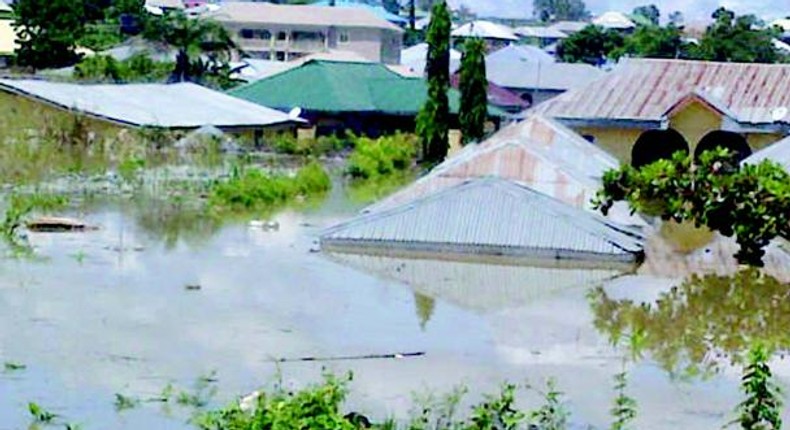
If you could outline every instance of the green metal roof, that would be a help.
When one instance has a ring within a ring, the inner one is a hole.
[[[255,82],[230,90],[229,94],[263,106],[287,111],[296,107],[309,111],[332,112],[370,112],[398,115],[416,115],[426,100],[427,94],[426,82],[420,78],[412,78],[401,76],[379,63],[336,62],[323,60],[312,60],[301,66]],[[448,94],[451,112],[457,113],[460,102],[460,94],[452,88]],[[504,112],[495,108],[489,108],[489,113],[493,116],[503,116]]]

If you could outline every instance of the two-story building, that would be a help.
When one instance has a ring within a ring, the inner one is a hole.
[[[286,5],[252,2],[225,2],[218,11],[212,13],[212,17],[236,35],[240,48],[252,58],[280,61],[290,61],[307,55],[330,50],[340,50],[353,52],[368,60],[388,64],[399,64],[403,30],[366,9],[303,5]]]

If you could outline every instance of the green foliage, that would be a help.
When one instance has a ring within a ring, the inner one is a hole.
[[[580,21],[589,18],[590,14],[583,0],[533,0],[533,15],[544,22],[565,21]]]
[[[628,424],[636,418],[637,412],[637,404],[635,400],[627,395],[625,391],[627,384],[627,374],[624,372],[615,375],[615,390],[617,394],[615,398],[613,407],[610,412],[614,420],[609,430],[625,430],[629,428]]]
[[[363,137],[356,139],[354,150],[349,158],[347,171],[352,177],[368,179],[387,175],[410,168],[413,165],[417,149],[417,142],[414,136],[405,134],[395,134],[375,139]]]
[[[417,117],[416,130],[421,139],[423,147],[423,158],[430,162],[441,162],[446,157],[449,147],[448,137],[449,133],[449,103],[448,92],[450,85],[449,67],[450,54],[451,18],[447,5],[443,0],[434,5],[426,36],[428,47],[426,70],[428,85],[428,97],[425,104],[421,109]]]
[[[530,416],[531,425],[540,430],[564,430],[568,428],[568,419],[570,414],[563,400],[564,394],[558,390],[554,378],[547,381],[546,393],[543,393],[544,399],[544,404],[537,410],[532,412]]]
[[[292,133],[279,133],[265,138],[266,145],[270,147],[276,152],[282,154],[317,157],[339,152],[349,147],[354,140],[353,136],[342,137],[337,135],[323,136],[313,139],[299,138]]]
[[[117,412],[120,412],[138,407],[141,403],[140,399],[135,398],[116,393],[115,396],[114,406]]]
[[[257,393],[239,404],[232,405],[222,410],[210,412],[200,415],[193,422],[201,430],[256,430],[260,429],[281,430],[301,429],[322,430],[356,430],[355,426],[341,413],[340,408],[347,395],[346,383],[351,379],[339,379],[330,375],[326,375],[323,383],[295,392],[289,392],[279,389],[271,393]]]
[[[10,194],[7,198],[7,204],[3,218],[0,222],[0,237],[16,252],[24,253],[29,252],[26,242],[20,231],[28,217],[35,211],[47,212],[61,208],[66,205],[68,201],[65,197],[45,194],[32,194],[28,195],[16,194]]]
[[[144,54],[136,54],[125,60],[119,61],[110,56],[96,55],[83,59],[75,66],[73,74],[75,79],[99,82],[130,83],[135,82],[159,82],[166,81],[173,68],[173,63],[157,62]]]
[[[254,211],[270,209],[276,206],[284,204],[299,197],[307,197],[327,192],[331,187],[331,180],[328,174],[318,162],[312,162],[299,170],[294,176],[279,174],[268,174],[259,169],[251,168],[237,168],[229,180],[215,183],[209,191],[209,206],[216,210],[245,211]]]
[[[465,426],[465,430],[487,430],[491,429],[508,430],[515,430],[521,428],[520,424],[526,420],[526,415],[515,407],[515,401],[516,385],[507,384],[503,386],[498,396],[486,396],[485,400],[480,404],[474,407],[472,414],[469,420],[469,425]],[[552,427],[546,427],[547,430]]]
[[[614,50],[621,49],[625,46],[625,39],[619,32],[593,25],[589,25],[580,31],[571,35],[559,44],[557,53],[560,59],[565,62],[576,63],[587,63],[593,65],[602,65]]]
[[[651,4],[646,6],[639,6],[633,10],[633,15],[638,15],[643,17],[650,21],[654,26],[658,26],[660,19],[660,10],[655,4]]]
[[[633,57],[654,58],[677,58],[681,56],[686,48],[682,38],[682,33],[680,29],[672,24],[665,27],[653,26],[638,26],[632,35],[626,38],[623,46],[607,54],[615,59],[626,54]]]
[[[45,424],[50,423],[58,417],[58,415],[48,411],[43,408],[39,405],[34,402],[28,402],[28,410],[34,421],[34,422],[39,423]]]
[[[14,372],[24,370],[28,367],[27,366],[21,363],[10,362],[6,361],[8,362],[4,362],[3,366],[5,371],[8,372]]]
[[[120,31],[120,24],[116,21],[104,21],[100,22],[85,24],[84,32],[78,41],[77,45],[97,52],[109,49],[117,45],[122,42],[124,38]]]
[[[660,160],[639,170],[629,166],[608,172],[604,175],[603,188],[598,194],[594,203],[605,215],[615,201],[625,200],[634,211],[660,216],[665,220],[680,222],[689,221],[729,237],[734,236],[740,248],[735,256],[741,264],[762,265],[763,249],[776,237],[790,237],[790,176],[780,165],[767,161],[754,165],[748,164],[740,167],[734,155],[723,149],[705,152],[698,164],[693,164],[691,156],[679,152],[670,160]]]
[[[790,351],[790,286],[754,268],[747,268],[732,276],[708,275],[694,276],[659,296],[655,302],[638,302],[612,299],[603,288],[598,288],[589,293],[596,329],[607,335],[613,344],[620,344],[625,340],[630,353],[635,360],[642,358],[646,353],[670,374],[686,378],[714,374],[723,366],[742,364],[747,358],[744,354],[757,341],[769,354]]]
[[[464,142],[479,141],[484,135],[488,104],[487,97],[488,85],[485,60],[486,50],[485,40],[469,38],[466,42],[461,62],[459,87],[461,94],[459,117]]]
[[[765,349],[758,345],[751,349],[748,364],[744,369],[741,386],[742,390],[747,397],[736,409],[740,416],[733,424],[738,422],[743,430],[779,430],[782,426],[782,394],[780,389],[773,380],[772,372],[767,362],[769,357]]]
[[[698,46],[694,46],[690,51],[690,57],[694,59],[727,62],[762,63],[776,63],[780,58],[778,52],[771,41],[779,35],[775,29],[758,29],[759,20],[753,15],[736,16],[734,12],[722,7],[713,12],[714,23],[707,29]]]
[[[209,78],[223,88],[233,85],[234,81],[230,77],[230,69],[228,65],[233,53],[239,49],[230,33],[220,24],[215,21],[204,18],[191,18],[181,12],[172,12],[160,17],[149,19],[142,35],[148,40],[164,44],[173,48],[178,51],[175,65],[171,75],[171,81],[178,82],[188,81],[199,82]],[[201,57],[206,58],[205,62]]]
[[[16,52],[16,60],[19,65],[37,70],[70,66],[77,62],[79,58],[75,51],[77,41],[84,32],[83,22],[84,6],[83,0],[16,0],[13,6],[16,18],[14,26],[19,36],[18,42],[19,46]]]

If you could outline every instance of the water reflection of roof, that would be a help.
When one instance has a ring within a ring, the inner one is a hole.
[[[616,169],[619,164],[613,157],[558,122],[541,116],[532,116],[526,120],[507,127],[480,144],[468,144],[462,151],[449,158],[410,186],[367,208],[366,212],[380,211],[444,189],[472,178],[492,176],[518,181],[538,191],[576,207],[590,209],[590,202],[599,188],[601,178],[607,170]],[[627,225],[645,225],[641,219],[631,216],[629,212],[618,206],[608,219]]]
[[[420,254],[481,255],[520,259],[525,258],[633,262],[641,256],[642,238],[618,228],[599,216],[568,205],[515,182],[499,178],[488,177],[472,179],[430,195],[390,209],[361,216],[327,230],[321,237],[322,246],[326,249],[347,250],[353,252],[389,252],[393,251]]]
[[[331,259],[354,268],[401,282],[408,285],[417,292],[480,313],[494,312],[506,309],[522,307],[562,290],[593,286],[600,284],[619,275],[619,271],[612,269],[604,269],[502,265],[466,262],[397,258],[382,256],[375,256],[329,253]]]

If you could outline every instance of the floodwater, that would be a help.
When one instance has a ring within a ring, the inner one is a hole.
[[[406,416],[412,404],[412,392],[446,392],[462,383],[469,386],[472,398],[496,390],[503,381],[540,385],[552,376],[567,396],[575,423],[606,428],[612,397],[612,376],[626,368],[630,376],[629,394],[638,399],[639,415],[635,429],[718,429],[733,418],[732,408],[739,402],[739,369],[728,364],[725,355],[747,345],[705,335],[717,321],[735,331],[753,316],[771,328],[771,339],[778,348],[790,346],[790,322],[781,302],[787,295],[783,286],[769,285],[775,304],[764,306],[759,292],[738,301],[743,316],[736,322],[701,311],[729,301],[728,294],[707,294],[723,281],[689,289],[678,307],[684,311],[681,329],[672,333],[672,316],[650,314],[629,319],[616,312],[640,301],[652,302],[681,282],[685,272],[658,273],[656,263],[633,275],[612,270],[505,266],[326,254],[314,252],[319,231],[352,215],[360,207],[348,201],[342,188],[336,188],[321,207],[302,212],[287,211],[274,216],[280,228],[272,232],[241,224],[207,225],[198,219],[171,220],[153,205],[107,204],[80,215],[100,230],[73,234],[30,233],[36,259],[5,260],[0,263],[0,361],[24,364],[26,369],[0,371],[0,430],[28,428],[27,402],[34,402],[85,429],[188,429],[189,409],[152,402],[118,413],[113,406],[116,393],[143,399],[156,398],[168,384],[188,389],[198,377],[215,372],[217,392],[212,405],[221,405],[271,382],[278,374],[289,387],[319,381],[323,366],[336,372],[354,371],[349,406],[375,417]],[[628,348],[612,346],[612,335],[639,323],[648,340],[640,357],[633,357]],[[714,360],[722,356],[714,370],[689,376],[689,362]],[[395,359],[349,359],[353,357],[425,352],[425,356]],[[773,369],[783,382],[790,383],[789,362],[777,359]],[[698,354],[680,341],[694,340],[689,331],[711,345]],[[748,335],[760,335],[759,327],[749,327]]]

